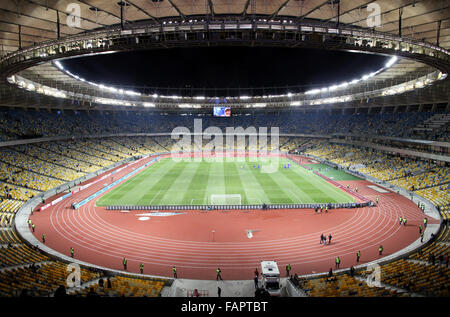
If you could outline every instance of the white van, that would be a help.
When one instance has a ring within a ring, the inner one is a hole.
[[[277,262],[273,261],[262,261],[261,264],[262,280],[262,284],[264,288],[268,291],[271,296],[280,296],[281,294],[280,279],[280,275],[278,267]]]

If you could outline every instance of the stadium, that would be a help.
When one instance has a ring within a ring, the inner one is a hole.
[[[129,0],[125,1],[75,0],[29,0],[0,2],[0,297],[259,297],[449,297],[450,291],[448,260],[449,243],[450,169],[449,164],[450,90],[448,74],[450,70],[450,6],[447,1],[421,0],[331,0],[204,0]]]

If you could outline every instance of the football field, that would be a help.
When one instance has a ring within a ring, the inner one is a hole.
[[[285,158],[279,158],[278,169],[272,173],[264,173],[262,169],[257,167],[263,163],[249,161],[249,157],[243,162],[234,161],[214,162],[176,162],[170,158],[165,158],[150,166],[133,177],[114,188],[100,198],[97,202],[97,206],[118,205],[134,205],[138,206],[155,205],[210,205],[219,202],[221,197],[231,197],[227,200],[227,204],[238,204],[247,205],[264,203],[269,204],[331,203],[340,203],[355,202],[353,197],[330,184],[310,171]]]

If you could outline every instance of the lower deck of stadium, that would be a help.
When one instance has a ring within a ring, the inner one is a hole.
[[[96,192],[106,185],[101,181],[82,191],[43,211],[35,212],[29,218],[36,226],[34,234],[38,241],[45,234],[45,245],[61,254],[70,255],[69,248],[74,247],[76,259],[114,270],[123,270],[122,259],[128,258],[127,272],[138,273],[140,264],[144,264],[144,273],[164,277],[171,277],[172,265],[177,267],[179,277],[208,280],[215,279],[217,266],[221,268],[223,279],[247,280],[252,278],[253,271],[262,260],[276,260],[280,268],[290,263],[293,272],[301,275],[327,271],[331,268],[335,269],[335,257],[341,257],[340,269],[370,262],[395,253],[421,238],[417,227],[423,223],[424,213],[414,202],[392,191],[381,192],[374,190],[370,182],[363,180],[337,180],[337,182],[354,189],[372,201],[380,199],[376,207],[332,209],[325,213],[317,213],[312,209],[291,210],[207,211],[186,210],[179,213],[111,210],[96,206],[97,198],[76,210],[71,208],[71,204],[79,201]],[[321,234],[332,235],[331,244],[322,245],[319,240]],[[115,174],[117,178],[130,172],[132,168],[128,167]],[[407,218],[407,225],[399,224],[399,217]],[[361,251],[360,263],[356,262],[356,251]],[[382,256],[377,252],[380,245],[384,248]],[[439,220],[429,219],[430,224],[438,224]]]

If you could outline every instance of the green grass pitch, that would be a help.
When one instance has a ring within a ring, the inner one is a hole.
[[[170,158],[165,158],[147,168],[133,177],[111,190],[97,201],[97,206],[120,205],[210,205],[211,194],[240,194],[242,205],[259,204],[337,203],[355,202],[353,197],[335,187],[313,173],[285,158],[279,158],[279,169],[273,173],[264,173],[259,169],[252,167],[259,162],[251,162],[247,157],[245,162],[209,162],[204,160],[200,162],[176,162]],[[284,168],[289,162],[291,166],[288,170]]]

